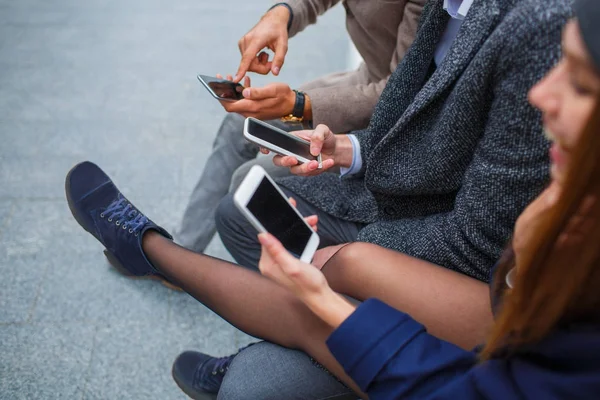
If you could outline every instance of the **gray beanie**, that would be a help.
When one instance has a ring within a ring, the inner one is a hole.
[[[576,0],[574,6],[575,16],[577,17],[583,40],[592,59],[597,68],[600,69],[600,0]]]

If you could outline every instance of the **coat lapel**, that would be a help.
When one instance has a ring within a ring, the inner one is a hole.
[[[413,102],[406,110],[399,123],[406,122],[439,96],[459,78],[501,19],[500,0],[475,0],[460,29],[457,36],[443,61],[436,71],[417,94]]]
[[[442,6],[444,0],[430,0],[423,13],[423,18],[417,37],[402,62],[390,77],[374,111],[370,126],[371,130],[383,136],[399,121],[402,115],[412,102],[423,86],[430,66],[433,60],[434,51],[447,23],[449,16]],[[411,75],[411,79],[407,79],[407,74]],[[400,89],[401,95],[397,94]]]

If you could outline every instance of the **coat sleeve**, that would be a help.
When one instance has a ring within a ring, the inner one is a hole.
[[[424,399],[453,382],[458,377],[464,376],[477,362],[475,353],[467,351],[428,334],[423,326],[415,321],[409,316],[375,299],[369,299],[359,306],[354,313],[328,337],[327,344],[331,352],[348,374],[372,400],[379,399]],[[473,396],[463,397],[463,399],[478,398]],[[463,394],[468,392],[462,389]]]
[[[289,36],[292,37],[303,30],[309,25],[316,23],[317,17],[323,14],[335,5],[341,1],[339,0],[288,0],[283,2],[289,5],[293,12],[293,18],[289,33]]]
[[[359,234],[358,240],[375,243],[470,275],[483,281],[487,281],[490,268],[498,258],[514,226],[514,222],[525,207],[543,188],[548,178],[548,142],[543,138],[540,113],[528,103],[527,93],[555,63],[560,53],[560,33],[565,20],[563,15],[550,14],[538,18],[539,27],[521,27],[499,55],[501,61],[495,74],[493,96],[484,130],[471,162],[465,173],[462,186],[456,196],[453,209],[447,212],[419,218],[377,222],[366,227]]]
[[[360,83],[343,86],[326,87],[309,89],[305,91],[310,98],[311,102],[313,120],[312,122],[315,127],[319,124],[326,124],[333,132],[340,133],[346,133],[353,130],[366,128],[372,115],[380,95],[388,80],[389,76],[377,82]]]

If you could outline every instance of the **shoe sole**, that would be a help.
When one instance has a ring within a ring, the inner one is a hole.
[[[194,389],[189,387],[185,384],[179,380],[172,369],[172,375],[173,379],[179,388],[189,397],[194,400],[217,400],[217,395],[215,394],[207,393],[203,392],[199,392]]]
[[[140,276],[133,275],[125,268],[122,265],[107,249],[104,249],[104,254],[113,268],[114,268],[122,275],[132,279],[148,279],[160,281],[165,286],[170,289],[178,291],[183,291],[180,287],[172,284],[163,278],[159,276],[152,275]],[[70,194],[71,193],[70,186],[70,178],[74,170],[81,164],[77,164],[67,174],[65,182],[65,192],[69,208],[74,218],[83,229],[98,239],[95,234],[88,230],[85,226],[84,222],[80,217],[78,212],[73,207],[74,202]]]

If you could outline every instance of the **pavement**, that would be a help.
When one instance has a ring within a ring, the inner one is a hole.
[[[0,0],[0,399],[186,399],[169,376],[172,362],[181,351],[194,349],[217,355],[227,355],[252,340],[184,293],[175,292],[155,282],[123,278],[106,264],[100,245],[73,221],[64,198],[64,178],[69,169],[78,162],[91,159],[108,172],[129,199],[158,223],[171,230],[178,225],[188,196],[204,165],[224,111],[197,82],[196,74],[234,73],[239,59],[237,41],[272,3],[268,1],[114,0]],[[281,77],[256,77],[254,86],[277,80],[294,86],[329,72],[344,70],[350,57],[342,6],[336,7],[292,41]],[[224,258],[230,257],[217,238],[209,247],[208,254]]]

